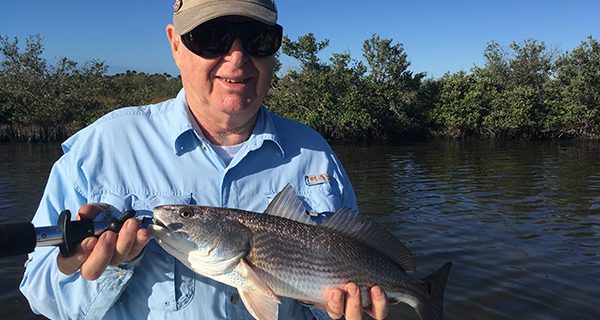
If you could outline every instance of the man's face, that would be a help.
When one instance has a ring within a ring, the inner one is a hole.
[[[198,120],[203,116],[207,116],[213,119],[224,116],[249,121],[258,111],[268,91],[273,72],[274,62],[274,56],[262,58],[254,57],[245,52],[239,39],[235,40],[229,52],[216,58],[203,58],[190,51],[181,41],[181,37],[169,26],[167,31],[172,47],[175,61],[180,71],[188,103],[192,111]]]

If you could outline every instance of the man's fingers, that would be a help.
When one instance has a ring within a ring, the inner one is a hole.
[[[60,272],[66,275],[71,275],[75,273],[87,259],[89,255],[92,251],[97,241],[96,237],[88,237],[82,241],[80,245],[77,246],[73,255],[69,257],[65,258],[60,254],[58,254],[57,259],[58,268]]]
[[[362,309],[360,291],[357,285],[353,283],[348,283],[350,284],[345,285],[344,290],[346,291],[345,312],[345,320],[358,320],[362,319]]]
[[[72,256],[66,258],[59,254],[58,253],[57,260],[58,268],[60,272],[66,275],[71,275],[78,271],[87,260],[98,241],[98,239],[94,237],[88,237],[82,241],[79,245],[77,245]],[[101,212],[101,208],[93,204],[87,204],[80,207],[78,213],[75,217],[75,220],[92,220]]]
[[[78,220],[92,220],[100,213],[102,209],[98,206],[93,204],[87,204],[82,206],[81,206],[75,219]]]
[[[143,249],[148,243],[150,239],[151,236],[148,230],[143,228],[141,228],[137,230],[136,236],[136,240],[130,251],[128,256],[125,261],[126,262],[130,261],[137,257],[139,255],[140,255]]]
[[[73,256],[66,258],[59,255],[58,260],[58,267],[61,272],[68,275],[72,274],[80,270],[82,277],[88,280],[97,280],[106,269],[108,265],[115,265],[132,260],[140,254],[150,238],[150,233],[145,229],[140,229],[139,221],[133,218],[129,218],[123,225],[118,234],[111,231],[105,231],[97,238],[91,237],[86,239],[77,247]],[[93,220],[102,211],[102,207],[94,204],[88,204],[80,207],[75,220]]]
[[[388,312],[388,306],[387,299],[383,290],[379,286],[375,286],[370,289],[371,304],[370,309],[368,312],[371,317],[377,320],[386,319]]]
[[[97,280],[104,271],[112,259],[115,249],[117,239],[117,235],[111,231],[105,231],[98,239],[93,251],[80,268],[82,277],[88,280]]]
[[[329,293],[329,297],[327,305],[327,311],[329,316],[333,319],[339,319],[343,317],[344,311],[344,293],[342,290],[335,288],[337,289],[332,289]]]
[[[109,265],[117,265],[123,262],[128,257],[133,246],[136,241],[136,235],[139,228],[139,222],[135,219],[132,218],[125,221],[118,234],[117,239],[115,250]]]

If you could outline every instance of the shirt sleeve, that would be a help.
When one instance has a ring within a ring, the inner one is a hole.
[[[57,247],[38,247],[35,251],[29,254],[20,289],[29,302],[33,312],[43,315],[51,319],[100,319],[119,297],[133,273],[133,269],[139,262],[139,258],[128,264],[117,267],[109,267],[100,278],[94,281],[90,281],[83,279],[78,271],[72,275],[64,275],[58,270],[57,261],[57,255],[59,251]],[[59,213],[66,208],[76,212],[80,206],[88,202],[80,188],[75,184],[70,176],[77,171],[76,167],[69,165],[69,157],[65,154],[53,167],[38,209],[32,221],[34,225],[39,226],[52,225],[57,223]]]

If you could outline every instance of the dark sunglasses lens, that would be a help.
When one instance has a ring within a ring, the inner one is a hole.
[[[279,48],[280,48],[282,39],[282,29],[280,25],[269,26],[259,23],[256,24],[248,25],[242,37],[242,42],[246,51],[251,54],[260,57],[270,56],[276,53]]]
[[[222,55],[228,52],[233,41],[232,29],[226,24],[216,21],[210,21],[197,27],[188,33],[183,37],[184,43],[189,50],[198,55],[205,58],[214,58]]]
[[[186,34],[182,36],[183,41],[187,48],[195,54],[205,58],[215,58],[225,54],[229,51],[234,40],[239,37],[241,40],[244,48],[249,54],[259,57],[266,57],[275,54],[281,45],[282,37],[282,27],[278,25],[271,26],[255,21],[247,23],[236,23],[214,20],[202,24]]]

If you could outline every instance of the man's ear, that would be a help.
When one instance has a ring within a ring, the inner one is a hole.
[[[176,62],[178,61],[177,56],[180,51],[181,51],[181,46],[184,44],[181,42],[181,38],[180,36],[175,30],[173,25],[172,24],[168,24],[166,28],[166,34],[171,47],[173,56]]]

